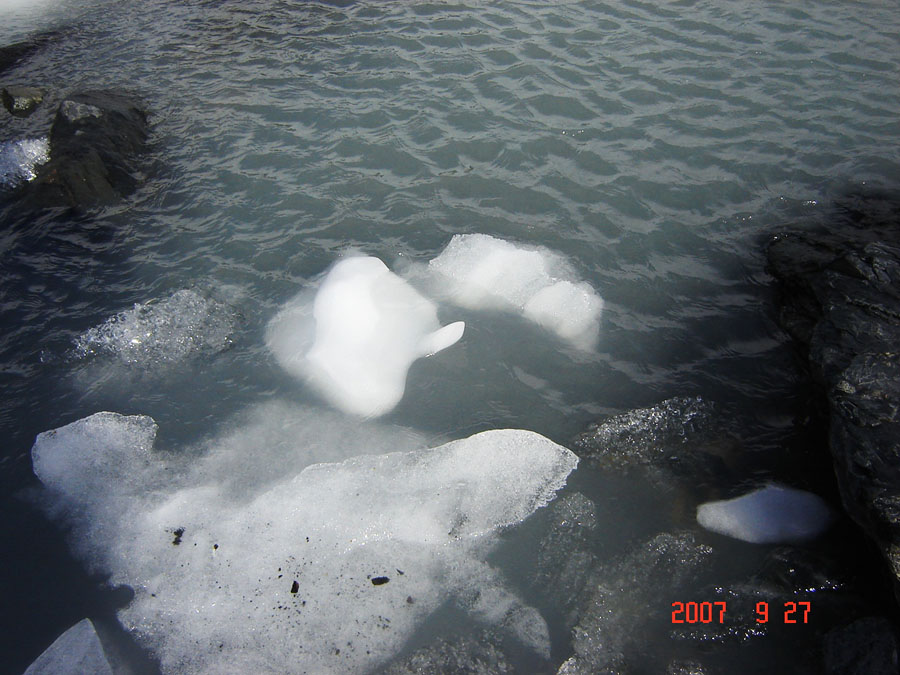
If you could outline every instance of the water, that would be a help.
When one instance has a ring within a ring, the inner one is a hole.
[[[880,2],[827,2],[800,9],[791,3],[632,2],[340,3],[69,0],[20,10],[0,30],[0,44],[12,43],[37,30],[61,29],[60,37],[3,79],[50,88],[40,111],[30,120],[3,119],[0,142],[29,138],[65,93],[80,88],[126,88],[146,100],[153,126],[152,151],[144,166],[147,180],[138,195],[77,222],[21,214],[4,204],[0,237],[0,423],[5,441],[0,463],[4,550],[3,664],[20,672],[58,633],[87,615],[109,615],[128,598],[104,588],[69,555],[60,531],[18,495],[35,483],[29,453],[35,435],[101,410],[153,416],[166,446],[179,448],[217,434],[251,405],[282,400],[322,407],[321,400],[279,369],[265,347],[265,326],[281,306],[349,249],[378,257],[398,273],[434,258],[456,233],[480,233],[558,251],[604,299],[599,348],[590,352],[567,348],[519,317],[440,306],[440,322],[467,321],[464,341],[435,358],[413,364],[402,403],[385,419],[445,440],[492,428],[527,427],[565,444],[595,419],[672,396],[700,395],[716,402],[748,456],[777,458],[788,444],[797,385],[792,351],[775,324],[761,245],[778,228],[817,216],[847,185],[892,184],[900,174],[898,65],[900,61],[896,7]],[[171,363],[163,358],[135,364],[107,355],[79,359],[75,338],[138,303],[162,302],[185,289],[229,305],[237,317],[227,350]],[[650,487],[622,483],[585,465],[569,481],[598,503],[602,548],[610,556],[670,525],[670,504]],[[792,663],[791,635],[750,645],[744,673]],[[751,564],[764,554],[724,542],[719,574]],[[569,656],[566,632],[553,624],[554,664]]]

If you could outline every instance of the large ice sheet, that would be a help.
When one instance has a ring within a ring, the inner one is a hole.
[[[698,507],[697,518],[700,525],[712,531],[753,543],[771,543],[803,541],[814,538],[826,530],[832,519],[831,510],[822,499],[811,493],[775,484],[771,484],[731,500],[708,502]]]
[[[66,631],[49,646],[25,671],[24,675],[112,675],[113,671],[109,663],[93,624],[89,619],[84,619]]]
[[[462,337],[464,322],[456,322],[443,327],[439,324],[435,305],[388,269],[381,260],[373,257],[350,257],[336,263],[323,281],[310,306],[309,294],[300,293],[270,321],[267,333],[267,344],[281,366],[291,373],[306,380],[333,405],[346,412],[367,417],[383,415],[393,409],[403,397],[408,370],[414,361],[449,347]]]
[[[426,616],[450,598],[472,615],[544,655],[549,653],[548,629],[540,614],[505,587],[501,576],[483,561],[497,530],[519,522],[553,498],[579,460],[570,451],[531,431],[493,430],[433,448],[353,457],[340,462],[312,464],[296,472],[291,462],[278,464],[284,474],[275,476],[270,465],[285,449],[269,455],[265,438],[230,430],[222,439],[211,441],[202,457],[188,458],[151,449],[155,427],[149,418],[100,413],[39,436],[32,451],[36,475],[59,496],[55,509],[69,518],[78,550],[93,567],[110,573],[110,583],[132,585],[136,596],[119,618],[159,655],[165,672],[360,672],[376,667],[396,653]],[[258,455],[240,466],[252,476],[235,484],[221,478],[236,466],[241,447]],[[335,418],[308,416],[308,440],[331,432]],[[411,441],[385,427],[371,452]],[[344,421],[346,440],[360,423]],[[367,428],[351,443],[362,448]],[[296,453],[304,453],[304,438],[297,438]]]
[[[568,262],[560,255],[542,247],[527,248],[484,234],[467,234],[454,236],[441,254],[429,263],[428,269],[437,279],[437,288],[458,305],[473,309],[496,309],[518,312],[528,319],[550,330],[577,347],[586,350],[596,347],[599,337],[599,321],[603,306],[603,300],[588,283],[579,280]]]

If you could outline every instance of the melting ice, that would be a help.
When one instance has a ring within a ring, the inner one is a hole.
[[[515,312],[553,332],[580,349],[589,350],[595,348],[599,338],[599,320],[603,305],[602,299],[588,283],[578,280],[569,263],[560,255],[542,247],[526,248],[483,234],[454,235],[443,252],[428,264],[429,272],[435,276],[437,290],[460,306],[475,309],[497,309]]]
[[[234,312],[225,304],[189,289],[176,291],[169,298],[143,303],[136,303],[132,309],[121,312],[79,336],[75,342],[75,353],[82,357],[110,353],[129,365],[149,366],[178,361],[190,356],[220,352],[230,345],[236,322]]]
[[[275,316],[268,326],[267,343],[280,365],[293,374],[306,379],[332,404],[344,411],[363,416],[379,416],[392,410],[403,397],[409,368],[416,359],[434,354],[456,343],[463,334],[464,322],[456,322],[443,327],[439,324],[435,305],[388,269],[381,260],[373,257],[351,257],[338,262],[326,276],[311,303],[308,294],[300,294]]]
[[[9,187],[15,187],[21,183],[34,179],[36,175],[36,167],[49,161],[49,146],[47,138],[0,142],[0,184]]]
[[[697,519],[700,525],[709,530],[753,543],[795,542],[811,539],[825,531],[831,522],[832,516],[830,509],[822,499],[811,493],[775,484],[771,484],[734,499],[704,503],[697,509]]]
[[[192,452],[168,453],[154,448],[156,425],[149,417],[99,413],[38,436],[31,452],[35,473],[57,498],[53,511],[67,515],[75,548],[96,569],[110,573],[110,582],[134,587],[134,601],[120,613],[121,622],[157,653],[166,672],[358,672],[376,667],[396,653],[426,616],[450,598],[472,615],[546,657],[550,653],[547,626],[539,613],[506,588],[500,575],[483,561],[497,530],[519,522],[552,499],[579,460],[572,452],[535,433],[518,430],[489,431],[433,448],[373,454],[293,469],[325,455],[325,448],[309,449],[309,445],[334,443],[336,418],[308,411],[302,420],[306,435],[296,438],[293,452],[308,459],[281,465],[294,425],[267,438],[253,433],[252,423],[211,441],[202,456],[191,458]],[[345,420],[340,434],[355,448],[377,453],[418,442],[416,437],[385,426],[373,437],[369,424]],[[239,485],[221,479],[235,470],[240,465]],[[263,406],[266,415],[277,414],[278,406]]]

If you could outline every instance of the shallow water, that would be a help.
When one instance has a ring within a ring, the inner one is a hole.
[[[788,341],[776,326],[762,252],[766,236],[786,225],[816,217],[846,186],[888,184],[900,176],[897,12],[888,2],[827,2],[800,9],[791,3],[635,2],[319,3],[148,0],[142,3],[80,1],[44,5],[0,27],[0,45],[15,42],[38,30],[61,29],[61,34],[36,56],[3,75],[1,83],[40,84],[52,89],[42,111],[76,88],[125,88],[142,96],[151,112],[153,153],[143,166],[148,180],[136,196],[78,222],[20,214],[3,205],[0,239],[0,423],[5,439],[0,466],[7,554],[0,568],[12,598],[3,611],[3,662],[21,671],[58,633],[87,615],[109,614],[122,597],[88,583],[57,529],[15,495],[35,484],[29,452],[36,434],[101,410],[153,416],[167,447],[185,447],[217,433],[244,409],[270,400],[326,405],[278,367],[265,346],[265,325],[288,300],[350,249],[377,257],[400,274],[435,257],[456,233],[480,233],[558,251],[604,299],[599,348],[589,353],[570,348],[518,317],[440,306],[440,322],[467,321],[466,336],[457,346],[412,365],[403,402],[385,419],[442,440],[503,426],[533,429],[564,445],[599,417],[674,396],[695,394],[716,402],[745,452],[775,459],[789,442],[797,379]],[[107,355],[79,359],[74,339],[138,303],[168,298],[192,288],[234,308],[237,318],[228,351],[172,363],[163,358],[133,363]],[[597,502],[603,524],[597,548],[612,552],[672,525],[671,506],[650,487],[621,482],[582,466],[569,482]],[[747,673],[792,663],[791,638],[745,647],[760,658],[741,662]],[[727,569],[751,565],[762,553],[718,539]],[[3,117],[0,142],[20,139],[41,123],[40,113],[29,121]],[[568,657],[566,636],[552,626],[555,664]],[[705,488],[686,499],[705,500]]]

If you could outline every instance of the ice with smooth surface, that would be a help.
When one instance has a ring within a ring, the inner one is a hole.
[[[84,619],[66,631],[49,646],[25,671],[24,675],[112,675],[113,671],[107,659],[103,648],[92,622],[88,619]]]
[[[153,447],[156,426],[149,417],[130,417],[103,412],[38,436],[32,452],[35,473],[52,492],[51,511],[69,519],[74,547],[93,569],[110,574],[110,584],[127,584],[135,590],[134,600],[120,612],[120,621],[158,655],[165,673],[222,672],[364,672],[380,666],[397,653],[430,613],[448,601],[543,656],[549,655],[549,633],[543,617],[506,586],[501,575],[484,561],[499,529],[516,524],[553,499],[579,461],[572,452],[531,431],[493,430],[431,448],[363,455],[336,462],[307,465],[284,460],[287,440],[297,427],[260,436],[248,419],[198,450],[168,452]],[[309,414],[302,420],[306,433],[295,438],[296,455],[320,437],[349,444],[376,453],[419,442],[387,425],[371,436],[373,421],[343,419]],[[251,410],[247,415],[272,423],[284,403]],[[237,467],[249,477],[222,480]],[[313,448],[312,461],[325,451]]]
[[[603,300],[587,282],[580,281],[564,257],[543,247],[526,248],[485,234],[465,234],[454,236],[440,255],[429,262],[428,269],[438,280],[436,285],[450,300],[463,307],[474,309],[497,309],[515,312],[553,332],[576,347],[586,350],[595,348],[599,339],[599,321],[603,306]]]
[[[808,492],[771,483],[765,487],[733,499],[705,503],[697,508],[697,522],[708,530],[753,543],[797,542],[812,539],[825,531],[831,523],[832,515],[830,508],[820,497]]]
[[[47,138],[39,138],[14,141],[0,142],[0,186],[13,187],[36,178],[36,167],[49,161],[49,144]]]
[[[387,268],[381,260],[373,257],[349,257],[333,266],[319,288],[311,305],[307,294],[299,294],[271,320],[267,333],[267,344],[281,366],[291,373],[306,380],[333,405],[346,412],[366,417],[383,415],[393,409],[403,397],[409,368],[417,358],[429,356],[454,344],[463,336],[464,322],[455,322],[443,327],[439,324],[435,305]]]
[[[137,304],[131,309],[118,313],[103,323],[88,330],[75,340],[75,354],[82,357],[104,354],[113,355],[126,363],[144,367],[176,362],[189,357],[212,354],[230,347],[236,324],[236,315],[228,305],[192,289],[182,289],[165,298]]]

